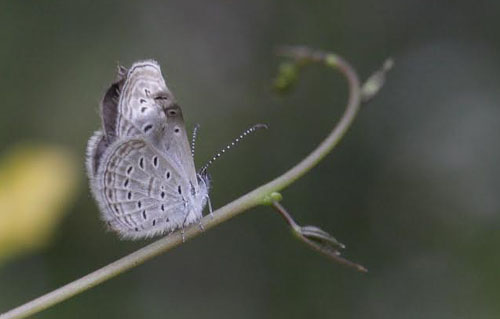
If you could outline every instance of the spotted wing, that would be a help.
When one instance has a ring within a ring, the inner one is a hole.
[[[96,196],[100,206],[103,218],[111,228],[127,238],[137,238],[150,237],[168,232],[181,227],[185,221],[188,213],[186,196],[189,191],[188,179],[182,176],[182,170],[174,163],[166,158],[148,142],[139,138],[131,138],[116,141],[104,153],[99,170],[95,179]]]
[[[166,116],[164,111],[158,101],[172,100],[173,96],[167,87],[159,66],[155,61],[150,60],[135,62],[128,71],[122,88],[121,88],[118,102],[116,126],[115,129],[118,137],[123,137],[143,136],[155,144],[162,138],[166,124]]]
[[[181,167],[184,174],[195,187],[198,188],[198,183],[192,154],[187,135],[186,128],[181,109],[177,103],[172,103],[163,106],[167,115],[167,123],[164,135],[164,137],[158,147],[180,164],[179,166]]]

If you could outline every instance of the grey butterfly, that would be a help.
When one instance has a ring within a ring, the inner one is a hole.
[[[128,71],[120,67],[117,80],[108,89],[101,103],[102,131],[97,131],[89,141],[87,149],[87,169],[92,192],[99,205],[103,218],[111,229],[119,233],[122,237],[135,239],[160,235],[191,224],[201,219],[203,209],[207,202],[209,185],[207,175],[196,173],[181,110],[165,83],[158,63],[149,60],[135,63]]]

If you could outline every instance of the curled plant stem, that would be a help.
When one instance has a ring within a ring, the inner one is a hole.
[[[308,172],[324,158],[336,145],[343,137],[359,110],[362,97],[361,86],[357,75],[348,62],[335,54],[312,50],[305,47],[289,47],[280,49],[280,54],[291,58],[301,65],[313,62],[320,62],[331,68],[337,69],[346,77],[349,88],[349,95],[346,109],[340,120],[323,142],[304,159],[282,175],[218,209],[213,212],[213,216],[204,216],[201,221],[206,231],[234,217],[251,208],[261,205],[274,205],[279,196],[278,192],[291,184]],[[24,318],[44,310],[100,284],[105,281],[114,277],[182,244],[183,240],[180,232],[176,232],[152,243],[118,260],[70,283],[9,311],[0,315],[0,319]],[[203,233],[196,224],[185,230],[184,236],[187,241]]]

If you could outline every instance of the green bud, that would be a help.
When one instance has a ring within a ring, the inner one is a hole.
[[[265,205],[270,205],[274,202],[278,202],[282,200],[282,195],[278,192],[273,192],[270,194],[265,195],[262,201],[262,204]]]
[[[273,86],[276,91],[281,94],[288,93],[296,84],[298,80],[298,72],[299,70],[297,64],[292,62],[283,62],[279,67],[278,74],[274,81]]]
[[[325,61],[326,65],[332,67],[336,67],[338,63],[338,60],[336,55],[332,54],[327,54],[326,58],[325,56]]]

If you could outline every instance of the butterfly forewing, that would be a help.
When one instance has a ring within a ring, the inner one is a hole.
[[[159,66],[155,61],[149,60],[135,63],[128,72],[120,94],[118,106],[118,112],[116,124],[116,134],[121,137],[140,136],[151,137],[158,141],[163,133],[165,128],[166,120],[166,115],[157,102],[158,96],[172,96],[166,85]]]
[[[165,132],[165,137],[162,141],[161,147],[163,147],[165,153],[169,154],[172,159],[179,164],[179,167],[183,170],[183,174],[188,178],[190,183],[195,187],[198,187],[198,182],[196,176],[196,172],[193,159],[192,158],[191,151],[184,122],[181,108],[176,104],[172,104],[164,108],[167,115],[167,124]]]

